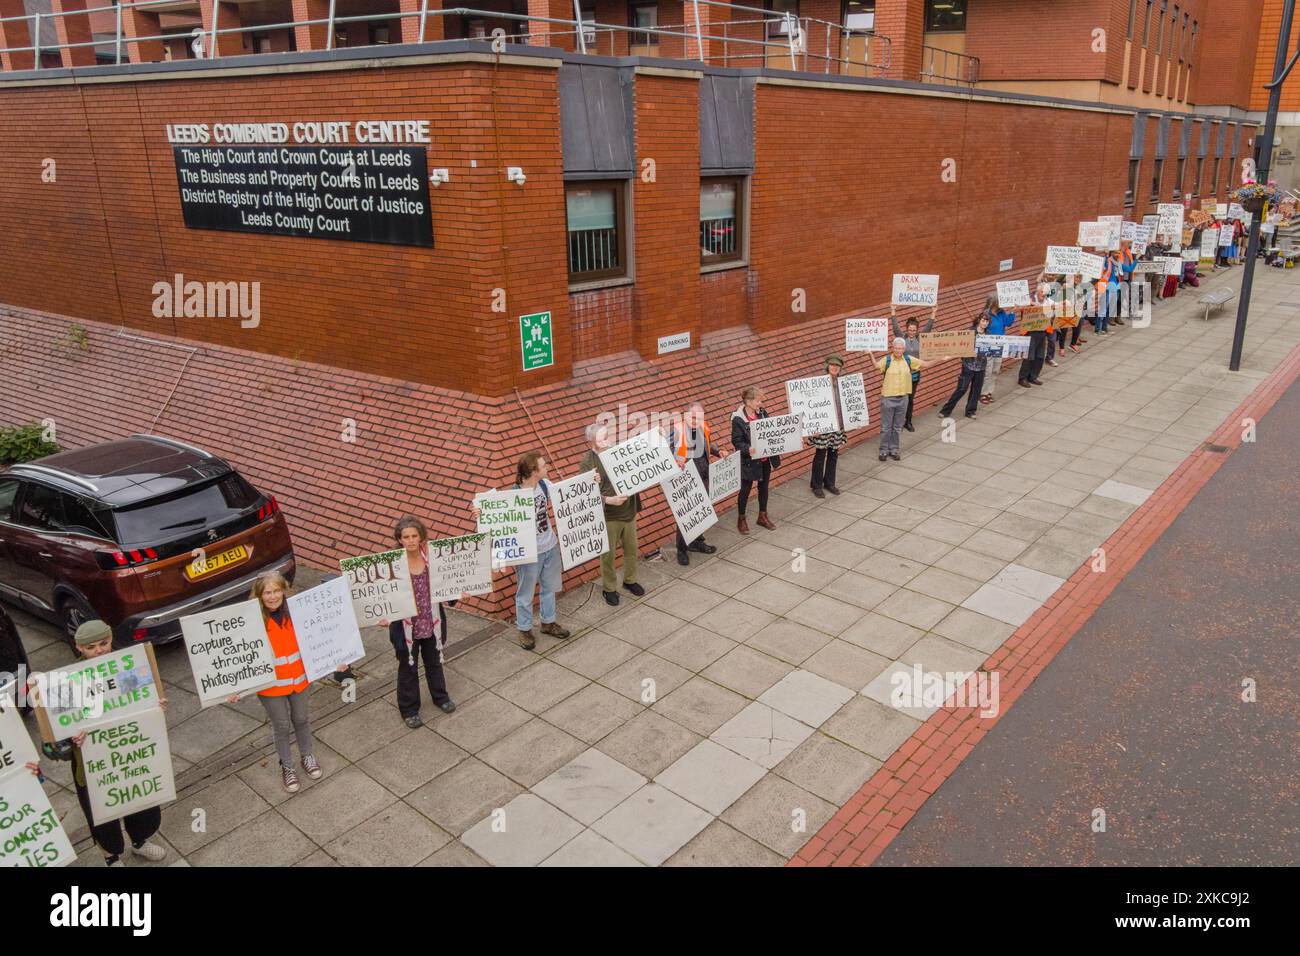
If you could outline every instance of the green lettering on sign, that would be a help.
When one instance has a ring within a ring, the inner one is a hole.
[[[554,361],[551,313],[547,311],[520,317],[522,369],[528,371],[553,365]]]

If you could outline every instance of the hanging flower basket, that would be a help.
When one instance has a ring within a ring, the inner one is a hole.
[[[1248,182],[1233,192],[1233,198],[1246,212],[1257,215],[1263,211],[1265,204],[1271,202],[1276,204],[1282,198],[1280,193],[1271,183],[1267,186],[1258,183]]]
[[[1245,211],[1253,215],[1257,215],[1262,212],[1267,200],[1263,195],[1258,197],[1242,198],[1239,203]]]

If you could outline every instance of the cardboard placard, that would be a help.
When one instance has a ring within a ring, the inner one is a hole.
[[[563,569],[568,570],[598,558],[609,550],[608,534],[598,472],[594,469],[568,479],[548,484],[548,493],[554,514],[556,531],[559,540]]]
[[[879,318],[859,317],[845,319],[845,350],[850,352],[871,351],[883,351],[889,347],[890,324],[888,318]]]
[[[754,449],[753,458],[758,459],[796,453],[802,449],[802,428],[801,419],[796,415],[786,415],[766,418],[761,418],[749,423],[752,445]]]
[[[678,467],[662,433],[656,429],[651,429],[598,453],[599,458],[612,485],[619,496],[631,495],[659,484],[664,478]]]
[[[843,426],[845,431],[849,431],[867,427],[870,423],[864,375],[860,373],[842,374],[839,380],[839,392]]]
[[[81,750],[93,822],[98,825],[155,806],[174,801],[176,797],[174,776],[165,719],[163,711],[156,706],[126,718],[90,728]]]
[[[668,476],[660,484],[682,537],[688,545],[719,521],[708,493],[697,470],[692,464]]]
[[[76,855],[65,830],[37,777],[24,768],[20,771],[0,775],[0,868],[50,868],[68,865],[76,859]]]
[[[804,437],[839,431],[834,384],[830,375],[823,375],[786,381],[786,390],[790,414],[799,415],[802,421]]]
[[[286,602],[308,681],[316,681],[333,673],[337,667],[361,660],[366,655],[357,621],[352,609],[350,588],[346,579],[340,576],[288,597]]]
[[[1052,324],[1052,318],[1041,308],[1036,307],[1025,311],[1015,326],[1023,333],[1039,332],[1047,330]]]
[[[1083,254],[1082,248],[1078,246],[1048,246],[1044,268],[1044,272],[1050,275],[1078,275],[1081,269],[1080,258]]]
[[[533,489],[510,489],[512,490],[483,492],[475,496],[474,503],[480,510],[477,523],[477,531],[491,535],[493,551],[493,567],[497,569],[535,562],[538,558],[535,497]]]
[[[972,328],[968,330],[921,333],[921,360],[926,361],[952,357],[973,357],[975,353],[975,341],[976,333]]]
[[[235,604],[211,609],[182,618],[179,622],[201,708],[223,703],[231,695],[252,693],[272,686],[275,681],[274,652],[270,645],[259,600],[253,599]]]
[[[457,600],[464,595],[488,594],[493,590],[491,537],[484,532],[428,541],[426,550],[431,600],[437,602]]]
[[[339,565],[349,588],[355,616],[360,626],[375,626],[382,620],[404,620],[417,614],[405,549],[400,548],[395,550],[341,559]]]
[[[908,306],[933,306],[937,304],[938,289],[940,277],[936,275],[908,274],[894,274],[890,304]]]
[[[709,484],[711,499],[715,504],[730,495],[738,493],[741,479],[741,453],[737,451],[712,463],[710,469],[710,480]]]
[[[1031,304],[1029,285],[1027,280],[1014,280],[1006,282],[997,282],[997,291],[999,307],[1003,309],[1026,307]]]

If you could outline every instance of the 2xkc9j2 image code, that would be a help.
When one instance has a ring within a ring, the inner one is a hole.
[[[257,146],[173,146],[184,219],[188,228],[273,234],[427,247],[434,247],[428,190],[425,149],[416,147],[301,147]]]

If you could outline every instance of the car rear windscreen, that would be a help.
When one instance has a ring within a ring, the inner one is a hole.
[[[261,495],[237,473],[231,473],[216,481],[189,487],[178,493],[112,512],[118,530],[117,541],[123,545],[162,542],[216,526],[239,516],[261,501]]]

